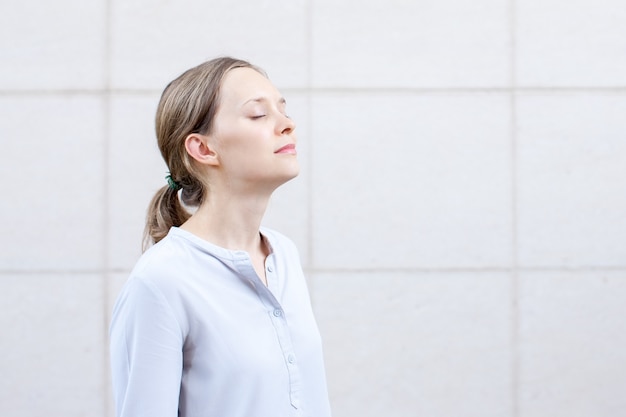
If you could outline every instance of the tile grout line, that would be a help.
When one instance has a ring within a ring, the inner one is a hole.
[[[517,40],[516,11],[517,7],[516,0],[511,0],[509,4],[510,44],[510,78],[511,88],[510,97],[511,171],[511,201],[512,267],[510,295],[511,299],[511,382],[512,417],[519,417],[520,413],[519,395],[520,379],[520,349],[519,344],[520,340],[519,281],[519,247],[518,224],[519,217],[518,208],[518,182],[519,178],[518,165],[518,141],[517,98],[516,94],[517,84]]]
[[[333,267],[320,268],[310,267],[306,269],[313,273],[351,274],[356,273],[370,273],[377,274],[381,273],[392,274],[453,274],[457,273],[461,274],[470,273],[512,273],[516,272],[537,273],[548,273],[553,272],[574,273],[578,272],[582,273],[591,272],[626,272],[626,266],[614,267],[602,267],[590,266],[570,267],[556,266],[534,267],[460,267],[456,268],[452,267],[447,268],[437,267],[417,267],[395,268],[388,268],[382,267],[378,268],[358,267],[349,268]]]
[[[306,224],[307,248],[307,264],[305,267],[307,271],[307,277],[313,268],[314,253],[313,242],[314,242],[313,235],[314,231],[313,222],[313,171],[314,167],[313,148],[315,142],[312,140],[313,128],[312,101],[312,47],[313,27],[312,0],[307,0],[305,8],[306,16],[306,71],[306,91],[307,119],[308,139],[309,143],[307,157],[307,169],[308,171],[306,179],[307,199],[307,220]],[[316,283],[313,279],[310,283],[311,304],[315,305]]]
[[[302,87],[292,87],[280,88],[284,92],[310,94],[389,94],[416,95],[422,94],[426,95],[447,94],[509,94],[513,93],[536,94],[600,94],[621,95],[626,94],[626,86],[584,86],[542,87],[538,86],[516,87],[393,87],[368,87],[364,86],[354,87],[313,87],[310,80],[311,76],[310,64],[308,64],[307,75],[309,79],[309,85]],[[160,94],[161,90],[155,89],[141,89],[113,88],[109,86],[103,89],[60,89],[38,90],[0,90],[0,97],[21,96],[74,95],[98,96],[105,93],[136,95],[151,95]],[[310,55],[307,60],[312,61]]]
[[[534,273],[553,273],[557,272],[566,273],[611,272],[626,272],[626,265],[618,266],[600,266],[584,265],[575,267],[569,266],[551,266],[519,267],[514,268],[510,266],[496,267],[442,267],[362,267],[322,267],[318,268],[303,265],[304,269],[313,273],[325,273],[342,274],[363,273],[410,274],[444,274],[467,273],[511,273],[515,272]],[[101,269],[0,269],[0,275],[29,275],[33,274],[46,275],[59,275],[112,274],[120,273],[125,274],[131,273],[131,266],[127,268],[121,267],[117,268]]]
[[[512,129],[512,201],[512,249],[513,253],[511,281],[511,320],[512,324],[511,337],[512,352],[513,404],[513,417],[519,417],[519,379],[520,365],[519,334],[520,330],[519,293],[520,286],[519,277],[520,270],[518,257],[519,253],[518,224],[518,190],[517,149],[517,123],[516,100],[515,95],[511,94]]]
[[[109,396],[111,391],[109,386],[110,374],[108,347],[108,319],[109,313],[108,308],[110,295],[108,282],[110,271],[110,243],[111,238],[110,231],[110,202],[111,186],[110,179],[111,133],[112,91],[111,87],[112,23],[112,7],[111,0],[107,0],[103,3],[105,8],[104,15],[105,24],[104,31],[105,42],[104,47],[104,67],[105,71],[104,88],[104,147],[103,154],[104,164],[103,168],[104,174],[104,194],[103,247],[103,263],[104,271],[101,276],[102,306],[103,323],[102,328],[104,344],[103,348],[102,399],[103,415],[107,417],[111,415]]]

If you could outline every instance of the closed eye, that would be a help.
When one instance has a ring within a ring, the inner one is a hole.
[[[254,120],[259,119],[260,119],[266,116],[267,115],[258,115],[254,116],[249,117]]]

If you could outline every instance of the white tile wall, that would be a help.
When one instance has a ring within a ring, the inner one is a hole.
[[[336,94],[313,96],[313,190],[313,250],[315,266],[331,268],[491,267],[509,266],[512,257],[511,212],[511,155],[509,98],[499,95]]]
[[[70,269],[74,270],[103,268],[104,168],[104,102],[99,97],[86,95],[64,96],[0,96],[0,136],[2,140],[2,151],[0,155],[0,177],[5,191],[0,208],[0,216],[5,220],[0,225],[0,269],[15,270]]]
[[[366,417],[382,416],[393,417],[418,416],[465,417],[510,416],[512,411],[511,340],[511,278],[507,273],[382,273],[319,273],[314,276],[314,306],[324,342],[331,399],[335,417],[361,416]]]
[[[568,272],[521,273],[520,310],[520,350],[521,354],[520,391],[520,415],[527,417],[581,417],[592,416],[615,417],[624,415],[624,398],[620,393],[626,385],[626,374],[623,367],[626,362],[626,336],[624,332],[626,325],[626,273],[622,271],[602,271]]]
[[[276,192],[264,223],[292,237],[301,251],[326,348],[328,374],[335,417],[376,416],[622,417],[626,415],[623,294],[626,275],[625,237],[626,83],[626,9],[619,0],[535,0],[336,2],[326,0],[224,1],[66,0],[0,3],[0,178],[4,192],[0,200],[0,322],[5,334],[0,340],[0,415],[112,417],[107,331],[112,304],[139,254],[146,205],[167,174],[152,133],[154,112],[160,91],[174,76],[210,57],[226,54],[248,59],[264,68],[289,100],[290,112],[299,125],[301,176]]]
[[[0,415],[16,417],[36,417],[69,416],[102,417],[104,413],[103,391],[105,362],[104,348],[105,342],[102,290],[103,280],[100,274],[0,274],[0,302],[3,312],[0,316],[0,326],[4,329],[0,342],[0,367],[2,374],[0,381]]]
[[[38,0],[34,2],[4,1],[0,4],[0,53],[2,64],[0,68],[0,89],[7,90],[99,89],[103,87],[105,82],[105,25],[106,21],[105,0],[60,0],[52,2]]]
[[[518,98],[518,124],[519,196],[518,200],[519,228],[519,262],[525,266],[614,266],[626,266],[626,163],[626,96],[611,94],[563,94],[549,95],[522,94]]]
[[[302,0],[273,2],[250,0],[235,2],[220,0],[205,2],[183,0],[175,2],[157,2],[142,0],[113,0],[112,5],[112,82],[114,87],[133,89],[142,88],[161,89],[174,77],[186,69],[214,56],[227,55],[249,60],[264,68],[281,87],[306,86],[308,73],[306,1]]]
[[[626,9],[621,2],[613,0],[524,0],[516,2],[516,70],[518,83],[523,86],[562,87],[596,86],[600,87],[621,86],[626,85],[626,24]]]
[[[501,0],[484,0],[478,3],[459,0],[444,0],[424,2],[412,2],[403,0],[358,2],[339,2],[331,0],[315,0],[311,4],[313,17],[311,45],[313,85],[317,87],[399,87],[507,87],[511,81],[510,52],[511,45],[509,3]]]
[[[116,94],[111,100],[111,125],[109,143],[110,148],[109,169],[109,229],[110,233],[109,246],[110,268],[130,270],[141,254],[143,234],[147,208],[151,199],[159,188],[166,185],[165,177],[168,171],[159,151],[154,130],[155,113],[160,93],[138,95]]]

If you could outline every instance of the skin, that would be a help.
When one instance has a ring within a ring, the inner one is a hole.
[[[220,94],[221,100],[215,117],[213,131],[206,135],[190,133],[185,142],[186,150],[203,169],[208,186],[208,198],[181,228],[217,245],[232,250],[243,250],[248,252],[259,278],[267,285],[265,274],[265,260],[269,252],[259,233],[261,222],[271,195],[277,187],[298,175],[299,169],[295,147],[296,142],[295,123],[285,114],[285,99],[265,76],[250,68],[237,68],[228,72],[222,82]]]

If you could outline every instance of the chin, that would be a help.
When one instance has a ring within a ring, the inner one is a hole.
[[[299,175],[299,169],[298,169],[288,175],[286,175],[283,179],[282,183],[285,183],[295,178]]]
[[[298,164],[294,169],[291,176],[290,176],[288,180],[290,180],[296,178],[299,174],[300,172],[300,168]]]
[[[300,172],[300,168],[299,165],[296,165],[294,168],[291,176],[290,179],[292,179],[298,176]]]
[[[276,188],[277,188],[295,178],[299,175],[299,168],[297,168],[287,173],[279,178],[276,184]]]
[[[280,170],[284,173],[285,182],[290,180],[298,176],[300,172],[300,166],[296,159],[295,161],[294,159],[294,163],[290,163],[290,164],[284,167],[284,170]]]

